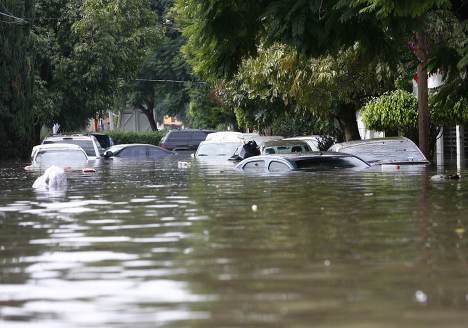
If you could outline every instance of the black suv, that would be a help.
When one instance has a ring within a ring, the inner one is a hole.
[[[170,150],[175,150],[173,151],[182,150],[196,150],[199,144],[206,139],[206,135],[215,131],[208,130],[186,129],[181,130],[170,130],[163,138],[160,143],[160,147]]]

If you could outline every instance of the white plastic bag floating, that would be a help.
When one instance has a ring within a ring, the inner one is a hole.
[[[39,189],[43,189],[56,190],[65,188],[67,185],[67,178],[64,169],[60,167],[53,165],[46,169],[43,175],[37,178],[33,184],[32,188]]]

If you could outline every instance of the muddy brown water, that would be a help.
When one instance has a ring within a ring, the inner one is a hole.
[[[465,170],[460,181],[433,182],[429,177],[437,172],[434,167],[406,172],[369,171],[354,173],[299,173],[269,176],[240,174],[225,166],[201,164],[181,165],[172,160],[160,162],[132,162],[106,161],[96,164],[96,174],[68,173],[68,188],[60,192],[36,192],[30,187],[39,173],[23,171],[24,163],[0,163],[0,327],[11,327],[466,327],[468,320],[468,215],[466,206],[468,178]]]

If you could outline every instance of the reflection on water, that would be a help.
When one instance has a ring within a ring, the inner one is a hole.
[[[468,195],[466,180],[439,182],[430,181],[435,169],[400,171],[378,170],[356,173],[292,173],[281,176],[247,176],[233,171],[229,165],[220,166],[202,162],[179,166],[177,161],[136,163],[121,161],[101,161],[95,174],[68,173],[68,188],[61,193],[35,192],[31,187],[39,172],[26,172],[18,165],[2,163],[0,169],[2,188],[0,201],[0,327],[32,326],[51,327],[357,327],[464,327],[468,319],[468,260],[466,200]]]

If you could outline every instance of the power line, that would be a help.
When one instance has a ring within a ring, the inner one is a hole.
[[[10,18],[14,19],[16,20],[18,24],[26,24],[28,23],[25,19],[12,15],[2,12],[0,12],[0,15]],[[10,23],[15,23],[13,22],[7,22]],[[5,22],[7,21],[3,21],[1,22]]]
[[[149,82],[153,82],[170,83],[186,83],[203,84],[207,84],[207,82],[198,81],[182,80],[171,80],[165,79],[167,80],[159,79],[135,79],[135,81]]]

